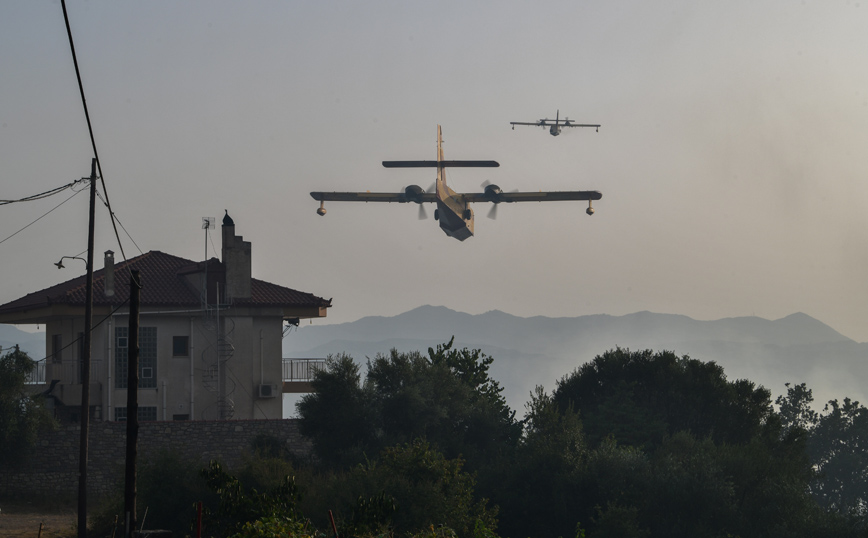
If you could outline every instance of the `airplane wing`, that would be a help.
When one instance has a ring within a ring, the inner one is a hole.
[[[436,197],[435,193],[420,193],[411,198],[405,193],[383,193],[361,192],[311,192],[310,194],[316,201],[333,201],[356,202],[394,202],[398,203],[419,202],[436,202]]]
[[[497,194],[489,194],[484,192],[466,193],[461,193],[465,200],[472,203],[485,202],[509,203],[518,202],[528,202],[567,201],[581,200],[585,201],[598,200],[602,198],[602,194],[598,191],[541,191],[537,192],[504,192]]]
[[[602,125],[598,124],[586,124],[570,123],[566,123],[561,125],[564,127],[591,127],[598,128]]]
[[[424,168],[429,167],[434,168],[441,167],[499,167],[499,163],[492,160],[455,160],[427,161],[423,160],[421,161],[382,161],[382,165],[387,168]]]
[[[541,120],[537,122],[510,122],[511,125],[517,125],[538,126],[544,126],[548,125],[545,122],[550,120]]]

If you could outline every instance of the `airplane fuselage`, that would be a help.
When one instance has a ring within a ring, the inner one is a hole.
[[[436,184],[437,211],[436,215],[440,227],[447,235],[462,241],[474,235],[474,218],[472,210],[464,197],[452,190],[446,183],[444,166],[438,166]],[[438,164],[443,161],[442,139],[438,125],[438,146],[437,150]]]
[[[557,125],[551,125],[550,130],[550,134],[553,136],[558,136],[561,132],[561,127]]]
[[[440,182],[438,179],[437,198],[437,217],[439,225],[444,232],[449,236],[462,241],[474,235],[474,218],[473,211],[461,196],[452,191],[447,185],[441,193]]]

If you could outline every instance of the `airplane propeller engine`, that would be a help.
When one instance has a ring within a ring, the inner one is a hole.
[[[410,185],[405,188],[404,195],[406,200],[410,202],[422,203],[421,196],[424,192],[424,191],[420,186],[416,185]]]
[[[502,197],[503,193],[502,189],[497,185],[486,181],[481,184],[485,197],[494,204],[486,216],[493,220],[497,218],[497,205],[503,201]]]
[[[484,189],[484,193],[491,201],[495,203],[499,203],[502,191],[498,185],[489,183],[487,184],[483,184]]]
[[[419,185],[410,185],[405,188],[404,195],[405,199],[409,202],[416,202],[419,206],[418,219],[423,220],[427,219],[427,213],[423,203],[422,196],[425,192]]]

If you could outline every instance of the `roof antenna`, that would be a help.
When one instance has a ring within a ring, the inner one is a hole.
[[[203,273],[202,295],[203,305],[207,306],[208,266],[208,257],[207,253],[208,247],[208,231],[216,228],[216,217],[202,217],[202,222],[201,227],[205,232],[205,253]]]
[[[208,231],[216,228],[216,217],[202,217],[202,223],[201,227],[205,232],[205,261],[207,262],[208,258],[207,254],[208,240]]]

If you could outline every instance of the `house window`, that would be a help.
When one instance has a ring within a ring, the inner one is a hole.
[[[138,406],[137,411],[138,421],[157,421],[157,408],[154,406]],[[115,421],[124,422],[127,420],[127,407],[115,407]]]
[[[59,334],[52,335],[51,353],[52,361],[56,363],[61,363],[62,340],[62,336],[63,335]]]
[[[173,357],[185,357],[189,356],[189,336],[173,336]]]
[[[157,327],[139,327],[139,355],[138,384],[139,388],[155,388],[157,384],[156,374],[157,358]],[[115,363],[117,372],[115,388],[128,388],[128,360],[129,356],[128,339],[129,327],[115,327]]]

